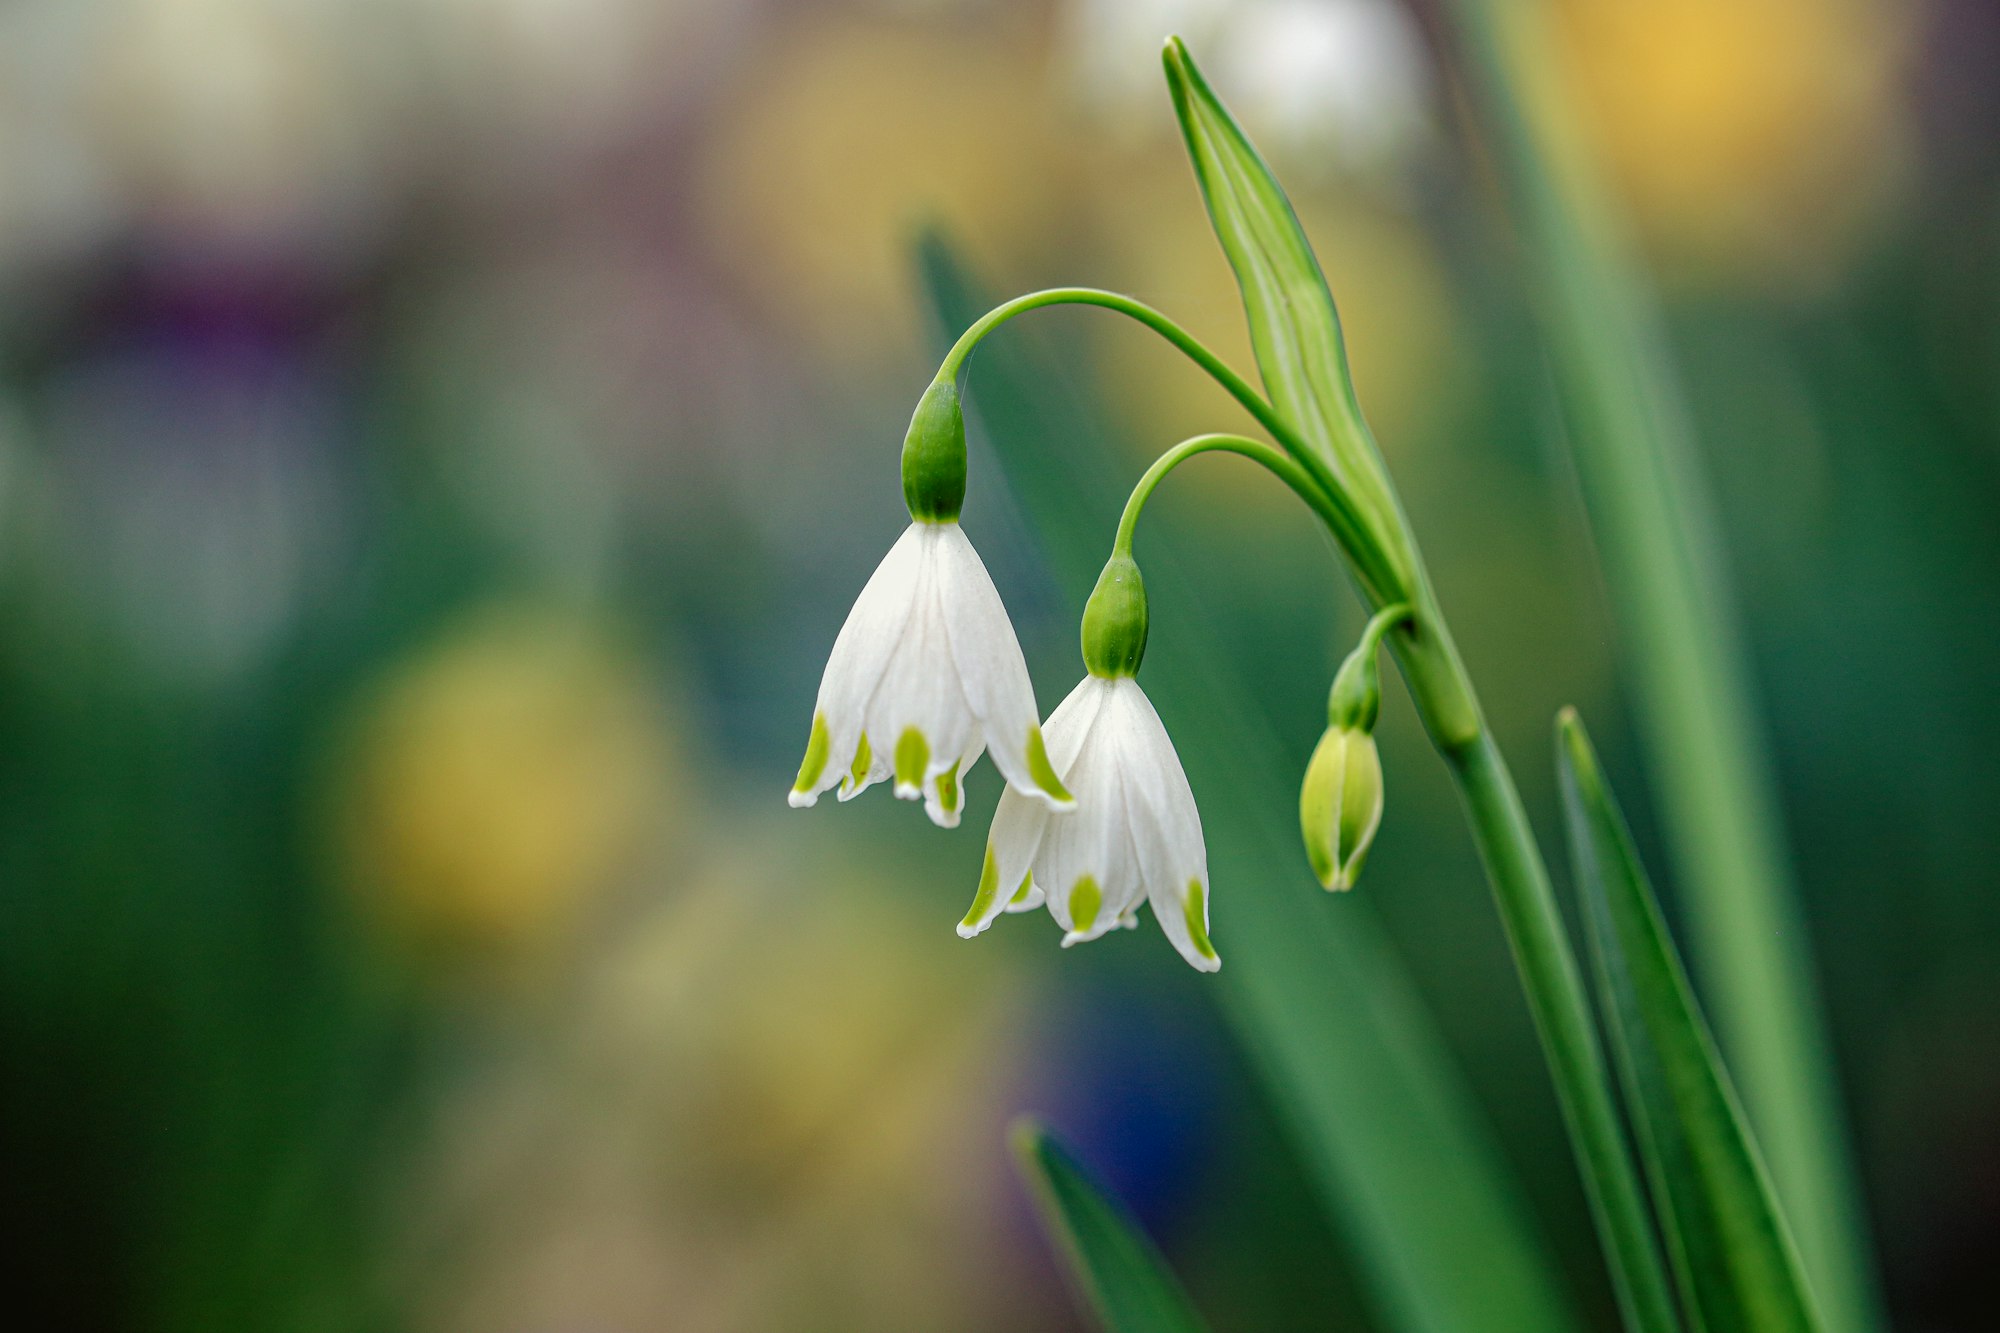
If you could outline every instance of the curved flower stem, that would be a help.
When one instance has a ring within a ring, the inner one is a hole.
[[[1159,455],[1135,485],[1123,510],[1114,542],[1113,555],[1129,555],[1139,515],[1152,493],[1169,472],[1188,459],[1207,452],[1230,452],[1257,462],[1278,477],[1330,525],[1334,522],[1329,503],[1313,478],[1293,458],[1264,442],[1249,437],[1213,432],[1184,440]]]
[[[1065,286],[1028,293],[997,306],[967,328],[950,349],[938,370],[938,379],[955,378],[978,343],[1001,324],[1028,311],[1063,304],[1091,305],[1123,314],[1161,335],[1216,381],[1267,430],[1287,454],[1312,480],[1319,499],[1310,499],[1347,555],[1373,604],[1380,605],[1406,598],[1405,581],[1371,533],[1371,529],[1319,454],[1305,444],[1295,429],[1252,385],[1170,317],[1136,299],[1106,290]]]

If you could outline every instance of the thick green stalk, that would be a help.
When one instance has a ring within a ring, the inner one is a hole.
[[[1859,1333],[1882,1325],[1797,894],[1789,873],[1774,778],[1762,742],[1724,568],[1658,318],[1622,248],[1584,154],[1568,136],[1576,113],[1528,115],[1516,90],[1532,86],[1543,96],[1556,86],[1540,67],[1548,47],[1538,6],[1454,0],[1465,68],[1530,265],[1579,468],[1638,689],[1640,731],[1654,766],[1671,853],[1689,904],[1689,923],[1720,1035],[1830,1327]]]
[[[1451,675],[1441,699],[1427,678],[1404,670],[1406,685],[1458,787],[1551,1075],[1628,1333],[1678,1333],[1681,1327],[1633,1157],[1613,1096],[1610,1075],[1582,977],[1545,865],[1511,773],[1484,719],[1475,692],[1430,589],[1428,575],[1414,534],[1405,529],[1414,578],[1422,596],[1416,621],[1405,623],[1389,640],[1400,647],[1410,633],[1430,634]],[[1470,717],[1471,730],[1446,735],[1434,719],[1440,716]]]
[[[1603,1244],[1606,1248],[1626,1328],[1632,1333],[1674,1333],[1680,1326],[1631,1155],[1612,1096],[1608,1071],[1580,974],[1545,867],[1511,774],[1489,732],[1482,729],[1475,741],[1444,754],[1458,786],[1544,1050]]]

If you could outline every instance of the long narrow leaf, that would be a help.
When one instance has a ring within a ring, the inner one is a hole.
[[[1764,745],[1726,571],[1660,321],[1577,141],[1580,112],[1560,105],[1560,82],[1546,69],[1552,46],[1547,0],[1451,0],[1462,69],[1521,240],[1594,531],[1600,544],[1637,695],[1641,733],[1655,771],[1669,851],[1687,893],[1694,955],[1754,1123],[1760,1131],[1816,1290],[1835,1325],[1861,1333],[1882,1325],[1832,1065],[1782,830],[1776,784]]]
[[[1010,1134],[1017,1159],[1035,1197],[1041,1220],[1081,1295],[1109,1333],[1204,1333],[1207,1328],[1156,1247],[1126,1212],[1040,1123],[1024,1119],[1016,1124]]]
[[[1325,458],[1342,484],[1386,531],[1392,509],[1379,453],[1363,422],[1348,369],[1344,338],[1331,292],[1291,204],[1264,161],[1212,90],[1178,38],[1170,39],[1163,54],[1169,87],[1214,229],[1237,279],[1248,319],[1253,350],[1272,404]]]
[[[1402,1333],[1566,1333],[1579,1327],[1551,1262],[1442,1039],[1365,896],[1330,904],[1312,881],[1297,841],[1289,757],[1239,663],[1189,635],[1158,634],[1148,649],[1148,689],[1170,726],[1202,798],[1204,827],[1215,873],[1214,934],[1229,964],[1209,982],[1229,1023],[1267,1086],[1324,1206],[1346,1241],[1384,1326]],[[1060,584],[1079,605],[1096,578],[1130,476],[1116,462],[1130,455],[1101,428],[1102,414],[1059,359],[1017,326],[983,344],[970,383],[970,402]],[[1155,617],[1159,625],[1208,623],[1230,590],[1173,557],[1171,516],[1161,512],[1146,558]],[[925,289],[947,334],[965,328],[991,305],[942,243],[932,239],[919,253]]]
[[[1763,1165],[1619,811],[1580,720],[1567,709],[1559,722],[1559,766],[1576,878],[1606,1019],[1685,1303],[1698,1312],[1708,1333],[1812,1333],[1820,1327]]]

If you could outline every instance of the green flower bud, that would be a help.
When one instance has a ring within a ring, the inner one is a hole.
[[[1308,856],[1322,885],[1329,890],[1347,890],[1355,884],[1380,822],[1384,805],[1383,777],[1377,747],[1372,735],[1380,710],[1379,648],[1384,635],[1411,615],[1409,606],[1399,603],[1383,609],[1370,619],[1357,645],[1340,666],[1328,698],[1328,725],[1309,762],[1300,797],[1301,828]]]
[[[1135,675],[1143,656],[1148,635],[1148,606],[1140,571],[1128,553],[1115,552],[1103,570],[1087,602],[1082,621],[1082,650],[1088,674],[1106,679]]]
[[[919,401],[908,430],[902,456],[902,479],[907,508],[914,521],[937,523],[955,522],[960,515],[966,487],[966,448],[964,422],[955,378],[934,379]]]
[[[1325,731],[1309,762],[1300,796],[1301,829],[1309,860],[1322,886],[1329,890],[1350,890],[1358,878],[1380,822],[1384,806],[1383,776],[1376,744],[1369,731],[1334,724]]]

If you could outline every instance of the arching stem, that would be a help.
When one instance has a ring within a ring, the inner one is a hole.
[[[1155,489],[1168,473],[1190,458],[1209,452],[1229,452],[1252,460],[1274,474],[1330,524],[1327,501],[1313,478],[1294,459],[1267,443],[1243,436],[1224,433],[1209,433],[1184,440],[1159,455],[1135,485],[1124,507],[1114,541],[1114,554],[1130,554],[1138,517]]]
[[[964,331],[947,354],[938,371],[938,379],[955,379],[978,343],[1000,325],[1028,311],[1064,304],[1094,305],[1127,316],[1162,336],[1217,382],[1269,432],[1299,471],[1309,477],[1317,500],[1293,486],[1319,512],[1348,557],[1372,604],[1382,605],[1408,597],[1407,580],[1324,461],[1254,387],[1200,341],[1165,314],[1133,298],[1105,290],[1065,286],[1024,294],[995,307]]]

